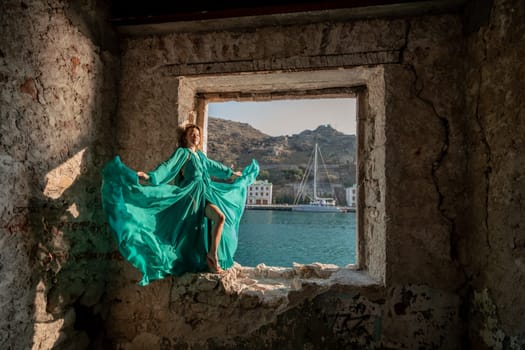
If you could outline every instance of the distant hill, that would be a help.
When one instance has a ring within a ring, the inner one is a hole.
[[[264,140],[272,138],[246,123],[236,122],[210,117],[208,119],[208,156],[213,159],[218,160],[228,165],[233,164],[237,168],[248,164],[243,160],[249,157],[247,155],[253,150],[254,146],[261,144]]]
[[[274,184],[274,201],[291,203],[295,195],[294,189],[304,176],[305,170],[317,142],[320,148],[327,169],[319,169],[319,181],[325,183],[325,188],[321,187],[321,191],[330,192],[329,185],[336,188],[336,193],[339,203],[344,203],[344,192],[343,187],[348,187],[355,183],[356,171],[355,165],[356,153],[356,135],[346,135],[336,130],[329,125],[322,125],[313,130],[306,130],[296,135],[273,137],[265,134],[247,124],[209,117],[208,124],[208,156],[227,165],[233,165],[235,169],[241,169],[250,163],[254,157],[259,163],[261,168],[259,179],[266,179]]]

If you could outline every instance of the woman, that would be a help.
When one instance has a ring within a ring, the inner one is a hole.
[[[235,172],[229,168],[206,157],[198,148],[201,143],[201,131],[198,126],[191,124],[185,127],[181,135],[180,146],[170,158],[150,172],[135,172],[127,167],[117,157],[104,167],[102,192],[103,206],[110,225],[115,233],[120,250],[124,257],[142,272],[143,276],[140,285],[146,285],[151,281],[171,275],[180,275],[186,272],[208,271],[219,273],[233,265],[233,258],[237,247],[238,227],[244,208],[247,186],[253,182],[258,174],[259,168],[255,160],[241,172]],[[211,177],[234,180],[231,182],[213,182]],[[144,186],[139,183],[139,178],[144,180],[150,185]]]

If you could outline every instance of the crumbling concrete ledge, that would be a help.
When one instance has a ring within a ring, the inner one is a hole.
[[[129,286],[117,290],[109,297],[113,299],[108,315],[107,334],[119,336],[110,340],[124,349],[155,348],[169,348],[183,344],[192,348],[207,348],[210,343],[234,341],[258,332],[263,328],[277,324],[280,316],[296,308],[301,308],[304,304],[329,291],[346,295],[350,298],[357,297],[362,302],[372,296],[383,300],[385,289],[376,281],[369,277],[366,271],[358,271],[351,265],[344,267],[316,263],[307,265],[295,264],[292,268],[271,267],[261,264],[255,267],[246,267],[236,264],[222,274],[201,273],[191,274],[156,281],[145,287]],[[366,297],[360,296],[365,291]]]
[[[222,276],[219,275],[219,282],[226,293],[257,297],[262,305],[266,304],[279,307],[274,311],[279,313],[293,306],[298,300],[291,300],[289,295],[305,294],[304,298],[311,298],[326,291],[335,286],[350,286],[354,287],[379,286],[378,282],[372,279],[366,272],[357,270],[351,265],[344,267],[328,264],[315,263],[306,265],[294,263],[293,268],[271,267],[261,264],[254,267],[244,267],[236,264]]]
[[[251,304],[263,307],[271,307],[277,314],[284,311],[306,299],[310,299],[334,287],[380,287],[379,283],[373,279],[364,271],[359,271],[351,265],[344,267],[328,264],[315,263],[311,264],[294,264],[292,268],[266,266],[265,264],[260,264],[255,267],[245,267],[236,263],[233,267],[227,270],[222,274],[189,274],[177,279],[175,297],[179,297],[189,292],[200,293],[211,290],[222,291],[224,295],[240,298],[242,300],[249,299],[253,302],[241,304],[246,308]]]

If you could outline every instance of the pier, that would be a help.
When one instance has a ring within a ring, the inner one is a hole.
[[[292,209],[293,205],[285,204],[273,204],[271,205],[247,205],[246,204],[245,209],[250,210],[273,210],[288,211],[292,211]]]
[[[292,211],[293,206],[295,205],[289,204],[283,204],[261,205],[248,205],[248,203],[245,207],[246,210],[266,210],[287,211]],[[355,212],[357,208],[353,207],[341,207],[343,213],[344,212]]]

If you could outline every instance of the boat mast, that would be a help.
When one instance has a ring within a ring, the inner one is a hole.
[[[315,146],[314,155],[314,174],[313,193],[313,198],[315,202],[318,198],[317,197],[317,172],[318,164],[317,153],[318,145],[316,142]]]

